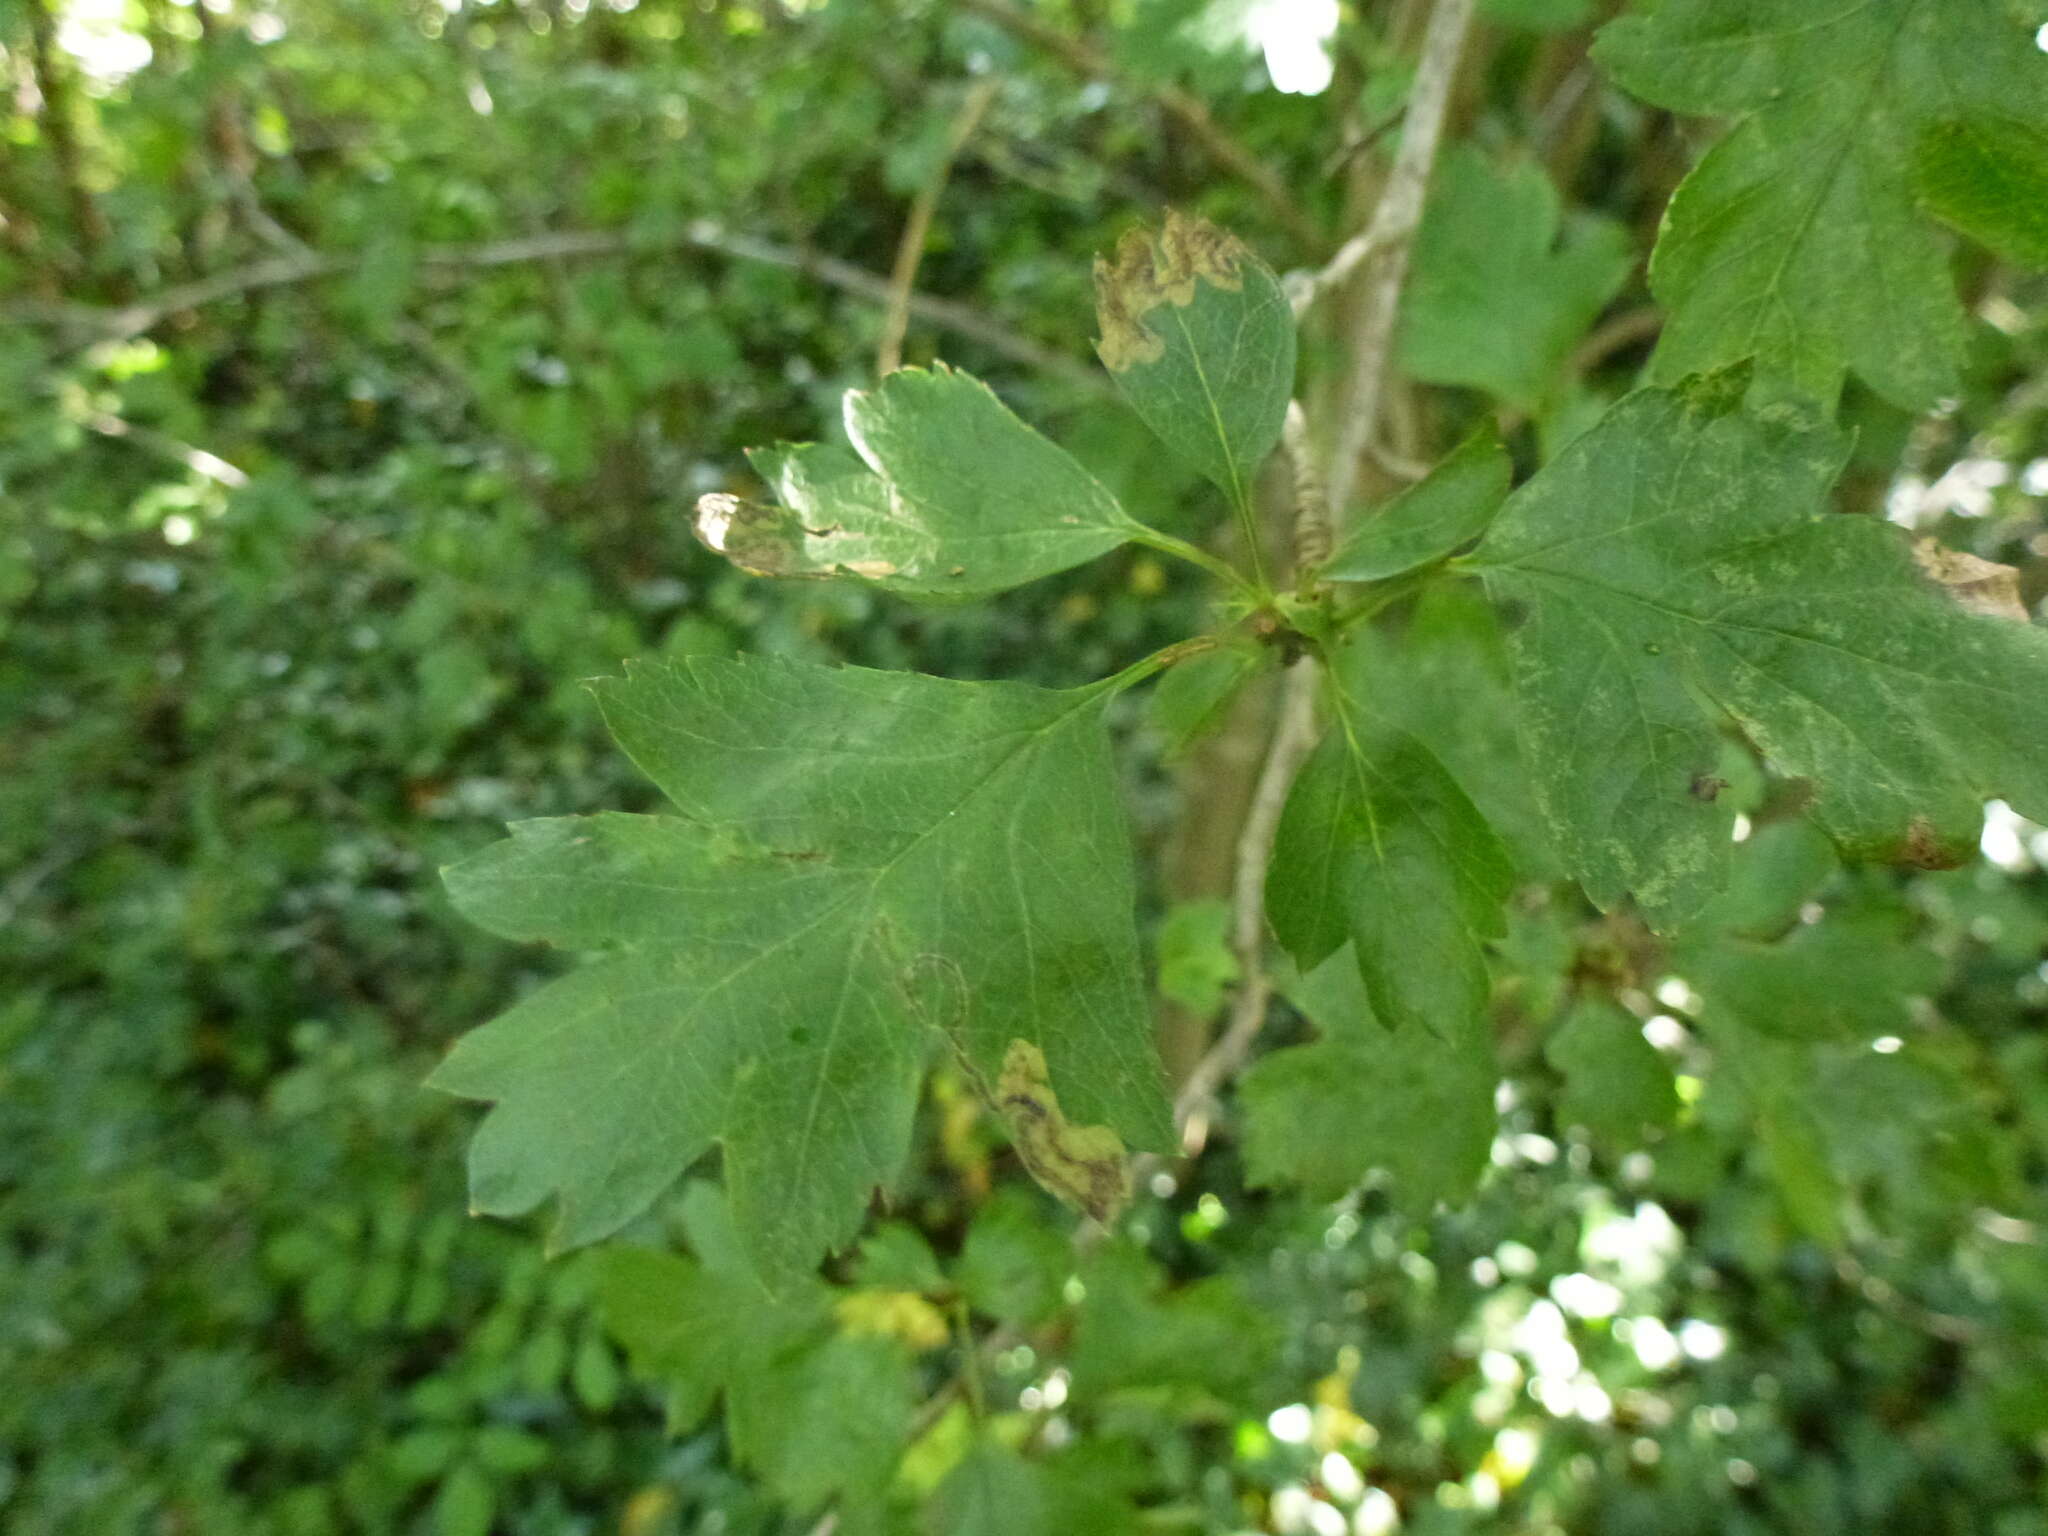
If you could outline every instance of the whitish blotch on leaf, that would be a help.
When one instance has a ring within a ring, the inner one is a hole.
[[[1068,1122],[1048,1081],[1045,1058],[1040,1048],[1021,1038],[1010,1042],[998,1079],[995,1102],[1009,1130],[1021,1160],[1036,1180],[1053,1194],[1104,1224],[1112,1220],[1130,1199],[1130,1175],[1124,1145],[1116,1133],[1104,1126],[1074,1126]]]
[[[1946,589],[1968,611],[1987,617],[2029,622],[2030,616],[2021,598],[2017,569],[1963,552],[1948,549],[1930,537],[1916,541],[1913,552],[1920,569]]]
[[[808,529],[792,511],[721,492],[699,497],[693,529],[701,543],[751,574],[768,577],[823,579],[842,571],[877,580],[896,574],[896,565],[879,560],[830,561],[829,540],[843,532],[839,527]],[[815,541],[824,548],[810,548],[807,541]]]
[[[1166,303],[1183,308],[1194,301],[1198,278],[1233,292],[1241,287],[1240,267],[1249,254],[1237,238],[1200,217],[1190,218],[1169,209],[1163,230],[1155,237],[1144,229],[1131,229],[1119,241],[1113,261],[1097,256],[1093,269],[1101,336],[1096,350],[1112,373],[1160,360],[1165,342],[1144,323],[1145,316]]]

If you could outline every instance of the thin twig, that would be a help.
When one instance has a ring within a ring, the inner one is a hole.
[[[1333,534],[1326,491],[1316,465],[1306,415],[1298,400],[1290,400],[1283,421],[1282,443],[1292,471],[1295,499],[1293,551],[1297,574],[1304,578],[1327,559],[1333,546]]]
[[[1340,511],[1348,505],[1363,453],[1376,437],[1381,406],[1391,369],[1395,324],[1412,248],[1441,140],[1458,63],[1473,14],[1474,0],[1437,0],[1430,17],[1404,119],[1401,145],[1367,230],[1360,237],[1373,261],[1371,285],[1366,294],[1350,377],[1336,420],[1336,435],[1326,483],[1332,505]]]
[[[1597,326],[1573,352],[1568,365],[1574,373],[1584,374],[1601,365],[1616,353],[1653,338],[1660,332],[1664,318],[1663,311],[1655,306],[1647,305],[1617,314]]]
[[[180,464],[190,471],[225,487],[238,489],[247,485],[249,478],[244,471],[219,456],[148,427],[140,426],[107,412],[94,411],[82,418],[82,424],[95,433],[114,439],[124,440],[145,451]]]
[[[1287,276],[1287,287],[1293,313],[1298,321],[1324,295],[1342,286],[1356,270],[1376,253],[1380,237],[1375,223],[1369,225],[1347,240],[1322,268],[1314,272],[1290,272]]]
[[[1337,256],[1353,270],[1371,256],[1377,263],[1364,326],[1357,337],[1345,413],[1338,417],[1339,442],[1326,480],[1297,473],[1296,545],[1320,507],[1342,507],[1351,492],[1359,458],[1374,441],[1379,405],[1391,367],[1393,323],[1465,35],[1469,29],[1474,0],[1436,0],[1403,121],[1403,140],[1388,182],[1366,230]],[[1265,964],[1266,920],[1265,887],[1278,827],[1294,778],[1317,741],[1316,700],[1319,664],[1303,657],[1286,674],[1280,713],[1238,842],[1232,901],[1232,945],[1241,971],[1226,1030],[1182,1083],[1174,1105],[1185,1155],[1194,1155],[1206,1139],[1209,1111],[1217,1090],[1243,1066],[1263,1025],[1274,987]],[[1301,411],[1291,409],[1283,428],[1290,452],[1307,464],[1308,429]],[[1312,551],[1320,537],[1309,530],[1306,542]]]
[[[1296,773],[1314,745],[1316,734],[1315,703],[1318,663],[1305,657],[1294,664],[1284,680],[1280,714],[1238,842],[1232,901],[1232,945],[1240,965],[1240,978],[1225,1031],[1198,1062],[1176,1094],[1175,1115],[1185,1156],[1197,1155],[1206,1139],[1210,1108],[1217,1091],[1242,1067],[1264,1022],[1273,989],[1265,962],[1266,922],[1265,888],[1276,830]]]
[[[1207,157],[1255,189],[1290,235],[1306,250],[1317,250],[1323,242],[1320,230],[1270,167],[1216,122],[1202,99],[1169,82],[1139,85],[1200,144]],[[1054,56],[1076,73],[1092,79],[1116,79],[1120,75],[1113,62],[1094,48],[1004,0],[961,0],[962,8],[982,16]]]
[[[425,272],[461,272],[572,258],[661,253],[681,246],[796,271],[869,301],[888,303],[889,279],[837,258],[728,231],[714,221],[699,220],[673,239],[656,242],[614,231],[554,231],[473,245],[439,245],[422,248],[417,262]],[[32,301],[0,309],[0,319],[75,327],[97,340],[126,340],[150,331],[170,317],[263,289],[301,284],[355,271],[367,259],[360,253],[308,253],[273,256],[169,289],[117,308]],[[1109,388],[1094,369],[1039,344],[960,301],[911,294],[910,314],[978,342],[993,352],[1094,394]]]
[[[940,160],[914,198],[901,235],[890,279],[890,288],[877,355],[877,375],[886,375],[901,366],[901,351],[910,316],[910,303],[932,220],[954,161],[974,132],[996,94],[998,82],[991,76],[971,85],[949,131],[948,143]]]
[[[1377,439],[1368,444],[1367,451],[1380,469],[1395,479],[1411,482],[1419,481],[1428,475],[1431,465],[1399,453],[1383,441]]]

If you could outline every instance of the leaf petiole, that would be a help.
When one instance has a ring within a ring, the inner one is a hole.
[[[1255,584],[1227,562],[1196,545],[1151,528],[1146,528],[1131,537],[1133,542],[1179,558],[1197,566],[1220,580],[1255,607],[1262,606],[1269,600],[1270,595],[1261,584]]]
[[[1332,615],[1329,624],[1334,632],[1341,633],[1375,616],[1396,602],[1418,590],[1430,571],[1422,570],[1374,583],[1350,604]]]
[[[1183,661],[1218,648],[1222,641],[1215,635],[1201,635],[1177,642],[1152,653],[1089,687],[1108,693],[1121,692]]]

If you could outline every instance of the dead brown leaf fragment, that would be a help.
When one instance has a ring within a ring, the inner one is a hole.
[[[1119,242],[1113,259],[1095,258],[1094,273],[1099,328],[1098,354],[1112,373],[1160,360],[1165,344],[1144,322],[1144,317],[1166,303],[1184,307],[1194,301],[1198,279],[1232,292],[1241,288],[1240,270],[1249,253],[1237,238],[1206,220],[1169,210],[1159,235],[1138,227],[1126,233]]]
[[[1926,817],[1915,817],[1910,824],[1905,837],[1897,852],[1897,862],[1914,869],[1938,871],[1958,868],[1967,863],[1976,850],[1973,843],[1945,841]]]
[[[1933,538],[1923,538],[1914,543],[1913,554],[1921,570],[1949,591],[1965,610],[1988,617],[2029,622],[2030,616],[2020,594],[2017,569],[1964,552],[1948,549]]]
[[[1053,1194],[1101,1222],[1108,1223],[1128,1203],[1131,1193],[1129,1168],[1123,1141],[1107,1126],[1074,1126],[1067,1120],[1049,1083],[1044,1055],[1038,1047],[1020,1038],[1010,1042],[999,1076],[995,1100],[1021,1160],[1036,1180]]]

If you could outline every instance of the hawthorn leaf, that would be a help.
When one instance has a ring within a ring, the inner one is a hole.
[[[1169,759],[1180,758],[1225,721],[1245,686],[1271,664],[1276,654],[1273,647],[1249,641],[1234,640],[1175,664],[1152,689],[1147,704],[1147,720],[1162,738],[1163,754]]]
[[[1049,1458],[1029,1459],[991,1434],[979,1439],[935,1489],[919,1530],[926,1536],[1131,1536],[1145,1528],[1124,1487],[1142,1477],[1142,1467],[1118,1464],[1132,1454],[1121,1445],[1080,1445]]]
[[[1222,1006],[1227,989],[1241,976],[1241,965],[1230,943],[1231,910],[1228,902],[1218,898],[1178,902],[1170,907],[1160,923],[1155,939],[1158,990],[1165,999],[1204,1017],[1214,1016]]]
[[[1381,508],[1359,521],[1321,569],[1323,579],[1365,581],[1386,579],[1440,559],[1479,535],[1505,500],[1511,484],[1512,462],[1490,420],[1445,457],[1427,476]]]
[[[1677,949],[1672,963],[1700,992],[1703,1008],[1714,1017],[1734,1020],[1757,1035],[1813,1040],[1845,1040],[1864,1045],[1879,1036],[1903,1034],[1910,1028],[1910,999],[1937,991],[1946,971],[1936,953],[1914,941],[1906,913],[1870,906],[1829,913],[1819,922],[1797,925],[1776,941],[1762,942],[1735,935],[1701,936]]]
[[[770,506],[719,492],[699,499],[695,529],[704,544],[754,574],[779,577],[856,577],[913,596],[984,596],[1093,559],[1144,531],[1076,460],[1017,417],[979,379],[942,365],[893,371],[873,390],[847,392],[844,423],[856,454],[829,444],[784,444],[749,455],[780,504]]]
[[[1512,666],[1503,622],[1477,584],[1440,582],[1425,587],[1406,610],[1400,628],[1364,624],[1354,630],[1338,661],[1348,687],[1378,712],[1419,739],[1440,760],[1509,847],[1519,870],[1527,879],[1547,881],[1566,878],[1521,759],[1512,682]]]
[[[726,1200],[712,1185],[692,1182],[680,1203],[684,1228],[695,1251],[694,1258],[627,1244],[608,1246],[596,1254],[597,1304],[606,1328],[625,1352],[634,1373],[668,1388],[668,1427],[679,1434],[699,1424],[720,1394],[733,1391],[727,1407],[735,1437],[751,1444],[757,1434],[772,1433],[772,1418],[754,1412],[748,1389],[761,1383],[768,1362],[821,1335],[829,1323],[829,1292],[808,1276],[772,1296],[763,1290],[739,1242]]]
[[[1218,485],[1236,507],[1247,507],[1253,478],[1279,440],[1295,376],[1296,336],[1292,310],[1276,276],[1236,238],[1205,220],[1169,210],[1162,231],[1131,230],[1119,241],[1113,260],[1095,259],[1099,355],[1130,405],[1179,459]]]
[[[1846,369],[1904,408],[1921,409],[1956,390],[1966,330],[1942,235],[1921,217],[1920,205],[2014,260],[2040,260],[2048,224],[2048,56],[2036,46],[2032,21],[2005,0],[1882,0],[1818,7],[1810,0],[1664,0],[1603,29],[1594,57],[1622,86],[1646,100],[1681,112],[1740,117],[1737,126],[1695,168],[1672,199],[1651,267],[1652,289],[1670,313],[1656,356],[1655,374],[1662,382],[1755,356],[1763,374],[1817,400],[1832,400]]]
[[[909,1435],[915,1400],[908,1356],[900,1345],[877,1334],[834,1331],[826,1288],[812,1282],[776,1298],[764,1293],[736,1239],[725,1202],[710,1186],[697,1183],[685,1200],[685,1224],[699,1253],[693,1258],[623,1245],[603,1252],[598,1261],[599,1306],[607,1327],[625,1348],[636,1373],[666,1384],[691,1417],[671,1416],[672,1427],[686,1428],[721,1396],[734,1455],[798,1511],[812,1511],[834,1496],[877,1495],[885,1487]]]
[[[1512,408],[1533,413],[1548,398],[1573,348],[1625,283],[1636,261],[1627,229],[1615,220],[1587,215],[1565,223],[1560,196],[1540,164],[1498,168],[1476,147],[1459,146],[1446,155],[1438,169],[1417,241],[1414,270],[1401,324],[1400,353],[1404,370],[1424,382],[1480,388]]]
[[[1565,1085],[1557,1110],[1562,1124],[1583,1126],[1602,1146],[1623,1151],[1641,1146],[1646,1130],[1663,1129],[1675,1119],[1679,1106],[1675,1077],[1660,1053],[1643,1037],[1638,1019],[1612,1002],[1602,998],[1584,998],[1558,1024],[1544,1047],[1545,1060],[1563,1076]]]
[[[1276,831],[1267,889],[1268,916],[1277,937],[1304,969],[1311,970],[1349,943],[1377,1017],[1394,1029],[1420,1028],[1445,1039],[1457,1037],[1465,1020],[1484,1013],[1491,985],[1483,941],[1503,931],[1502,905],[1514,881],[1511,861],[1489,825],[1434,756],[1415,738],[1348,703],[1297,776]]]
[[[1001,1322],[1028,1329],[1048,1319],[1062,1304],[1062,1290],[1075,1265],[1074,1246],[1044,1219],[1044,1212],[1022,1188],[998,1188],[975,1214],[962,1247],[956,1277],[961,1292],[978,1311]]]
[[[1840,863],[1831,839],[1807,817],[1796,816],[1758,826],[1734,855],[1730,883],[1701,913],[1702,926],[1751,940],[1766,941],[1781,937],[1799,921],[1801,912],[1836,872]]]
[[[932,1536],[1056,1536],[1052,1498],[1044,1469],[998,1441],[980,1440],[947,1475],[933,1495],[927,1527]]]
[[[682,814],[572,818],[517,825],[511,839],[448,872],[450,893],[467,917],[509,937],[606,950],[460,1041],[430,1081],[450,1093],[494,1102],[471,1148],[472,1203],[482,1212],[516,1215],[559,1193],[556,1246],[583,1244],[618,1230],[718,1141],[734,1215],[754,1265],[778,1287],[856,1232],[871,1191],[897,1175],[933,1030],[945,1035],[990,1099],[1018,1044],[1036,1052],[1093,1164],[1107,1168],[1112,1143],[1162,1146],[1170,1129],[1141,988],[1129,840],[1101,719],[1104,689],[1068,692],[756,659],[693,659],[679,666],[637,665],[594,686],[612,734]]]
[[[860,1286],[886,1291],[918,1295],[943,1291],[945,1283],[942,1271],[926,1237],[915,1227],[901,1220],[883,1224],[862,1241],[854,1277]]]
[[[1799,1048],[1772,1042],[1749,1041],[1741,1048],[1745,1059],[1739,1074],[1754,1104],[1756,1140],[1784,1206],[1796,1225],[1815,1241],[1830,1246],[1840,1241],[1842,1230],[1841,1209],[1846,1192],[1831,1157],[1825,1129],[1812,1105],[1797,1092],[1802,1062]]]
[[[1923,129],[1915,147],[1914,181],[1924,206],[1937,217],[2018,266],[2048,268],[2048,137],[2037,111],[2034,123],[1993,116],[1937,122]]]
[[[1245,1113],[1245,1155],[1250,1182],[1261,1187],[1295,1185],[1317,1199],[1338,1200],[1376,1169],[1390,1175],[1392,1196],[1411,1209],[1463,1198],[1474,1189],[1486,1167],[1497,1122],[1495,1096],[1499,1075],[1490,1020],[1482,1013],[1461,1016],[1446,1037],[1410,1030],[1397,1035],[1375,1016],[1355,959],[1342,951],[1286,987],[1286,994],[1317,1028],[1321,1040],[1272,1052],[1254,1063],[1240,1084]]]
[[[1226,1395],[1246,1391],[1272,1365],[1280,1338],[1272,1314],[1258,1306],[1237,1273],[1223,1272],[1170,1288],[1161,1267],[1132,1242],[1120,1238],[1089,1253],[1080,1271],[1082,1295],[1075,1320],[1071,1365],[1076,1397],[1127,1389],[1169,1389]]]
[[[1798,409],[1743,412],[1741,370],[1668,390],[1630,395],[1512,497],[1471,559],[1494,599],[1520,621],[1509,635],[1527,756],[1560,850],[1594,902],[1607,909],[1632,894],[1652,923],[1667,928],[1695,912],[1727,881],[1733,817],[1718,770],[1723,720],[1735,722],[1780,774],[1811,781],[1810,815],[1849,857],[1883,857],[1934,868],[1961,861],[1976,847],[1984,800],[2000,797],[2036,819],[2048,815],[2048,629],[1971,614],[1917,569],[1900,530],[1880,520],[1827,512],[1825,498],[1845,458],[1846,439]]]

